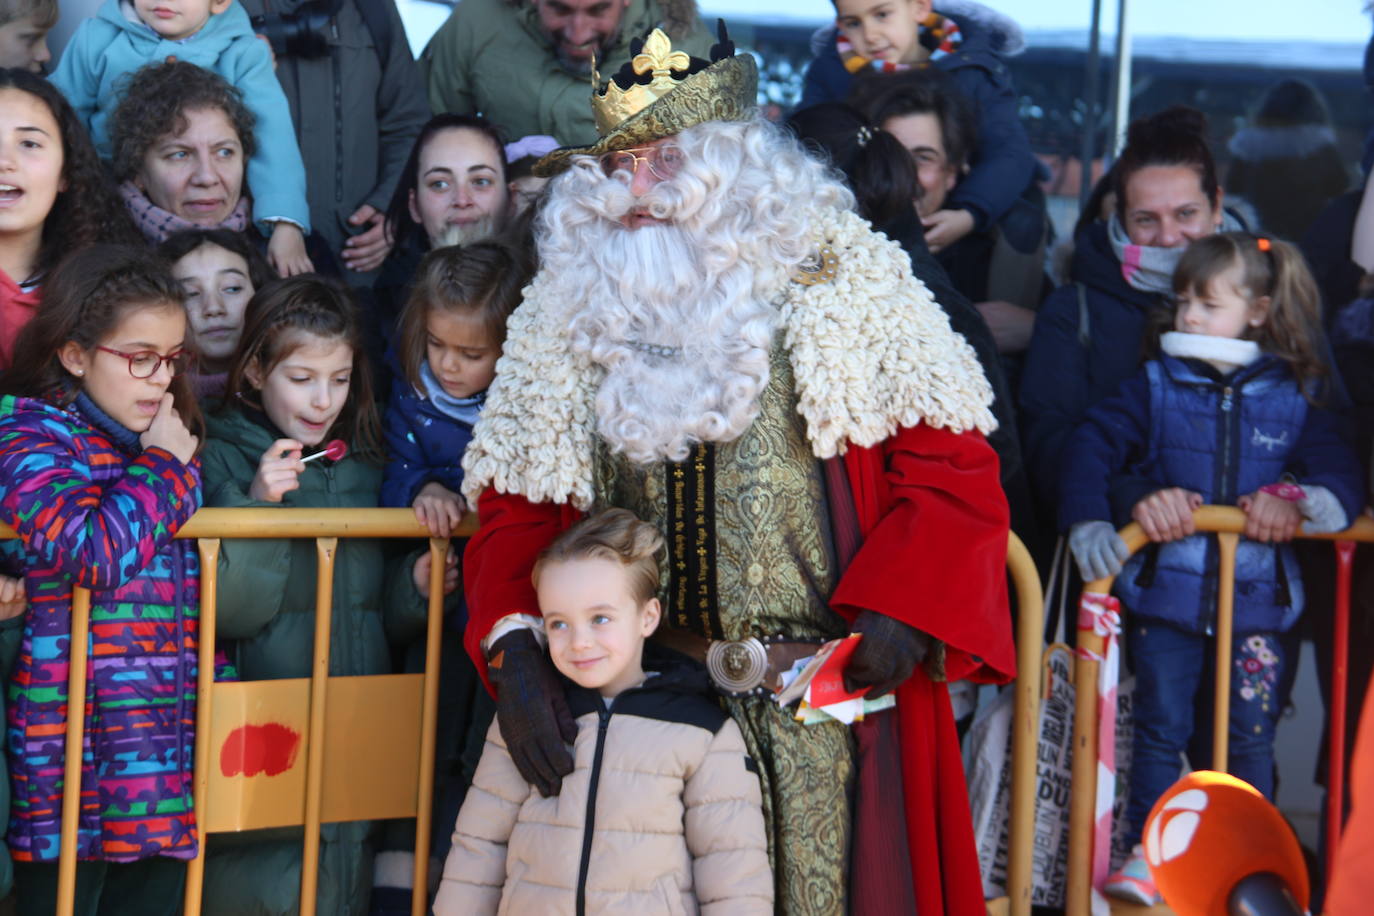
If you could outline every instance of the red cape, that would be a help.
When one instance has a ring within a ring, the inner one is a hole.
[[[848,449],[843,458],[862,541],[830,600],[833,608],[851,621],[864,608],[892,616],[938,638],[946,645],[947,678],[1005,682],[1014,676],[1015,660],[1005,574],[1008,516],[995,453],[978,432],[959,434],[922,425],[902,429],[877,447]],[[945,684],[933,682],[919,670],[897,691],[903,791],[917,906],[921,916],[971,916],[985,912],[963,767]],[[485,678],[486,667],[479,644],[495,623],[510,613],[539,613],[529,574],[538,553],[581,514],[567,504],[531,503],[522,497],[488,489],[479,500],[480,528],[465,550],[465,582],[470,617],[464,643]]]

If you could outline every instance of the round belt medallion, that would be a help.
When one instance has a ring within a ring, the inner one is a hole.
[[[765,646],[758,639],[752,637],[738,641],[713,641],[707,650],[706,664],[710,677],[722,689],[734,692],[746,692],[754,689],[763,683],[767,672],[767,652]]]

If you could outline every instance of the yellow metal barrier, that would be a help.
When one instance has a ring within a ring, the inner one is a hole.
[[[334,562],[338,538],[427,538],[427,532],[409,509],[281,509],[201,509],[176,536],[197,539],[201,565],[201,599],[194,798],[200,844],[197,858],[189,862],[183,911],[198,915],[203,895],[205,839],[209,833],[291,825],[304,827],[300,913],[309,916],[315,913],[320,824],[348,820],[415,817],[417,821],[412,916],[423,916],[427,906],[428,867],[444,567],[447,540],[431,539],[430,595],[424,674],[335,677],[328,676]],[[214,682],[214,663],[219,549],[223,538],[315,538],[317,545],[316,624],[311,678],[253,682]],[[1022,542],[1012,533],[1008,546],[1008,571],[1018,598],[1017,679],[1015,687],[1008,883],[1009,911],[1014,916],[1030,914],[1037,741],[1043,630],[1043,593],[1036,568]],[[222,748],[234,730],[253,725],[269,712],[274,718],[306,719],[304,775],[292,769],[250,793],[242,786],[243,776],[213,764],[213,748]],[[74,906],[79,792],[64,792],[57,916],[70,916]],[[90,592],[78,587],[73,593],[72,646],[88,642]],[[365,706],[385,711],[385,720],[368,723],[366,743],[350,742],[331,721],[359,731],[358,710]],[[78,698],[86,693],[86,665],[71,664],[67,695]],[[66,747],[82,747],[85,716],[68,716]],[[80,785],[81,754],[66,754],[64,788]],[[476,532],[476,516],[470,514],[453,536],[463,538]],[[418,717],[418,747],[414,728],[406,730],[407,721]],[[0,540],[17,536],[0,523]],[[379,799],[378,786],[395,787]]]
[[[194,800],[200,844],[197,858],[189,862],[184,902],[186,914],[198,914],[202,906],[205,836],[213,832],[291,825],[304,827],[300,913],[314,915],[321,823],[363,819],[416,817],[413,916],[426,913],[431,810],[446,539],[431,539],[410,509],[263,509],[201,509],[176,536],[199,539],[202,585],[194,788]],[[214,683],[217,565],[222,538],[314,538],[317,544],[316,630],[310,679]],[[338,677],[328,676],[334,560],[338,538],[428,538],[431,560],[425,670],[421,674]],[[298,715],[305,723],[300,742],[306,756],[303,775],[293,766],[248,789],[246,781],[258,775],[214,765],[214,748],[223,748],[235,730]],[[70,916],[74,907],[79,791],[64,791],[57,916]],[[72,596],[72,646],[88,644],[90,591],[77,587]],[[81,753],[66,753],[63,789],[80,786]],[[85,696],[87,665],[71,664],[67,696]],[[66,748],[82,747],[84,715],[67,717]],[[476,530],[475,513],[467,518],[454,537],[468,536]],[[258,805],[242,804],[247,794],[261,794]],[[13,530],[0,524],[0,538],[15,538]],[[367,735],[366,741],[348,741],[348,733]],[[378,795],[379,786],[394,787]]]
[[[1070,916],[1086,916],[1090,911],[1094,811],[1097,788],[1097,692],[1098,664],[1093,658],[1102,656],[1105,639],[1091,630],[1080,629],[1077,634],[1080,653],[1075,662],[1076,701],[1075,708],[1066,913]],[[1193,512],[1196,531],[1217,533],[1220,550],[1212,768],[1225,771],[1227,765],[1231,667],[1230,658],[1234,618],[1234,577],[1236,552],[1246,519],[1240,509],[1206,505]],[[1300,539],[1335,541],[1339,546],[1355,542],[1374,543],[1374,520],[1361,515],[1348,530],[1330,534],[1297,534]],[[1119,532],[1132,554],[1150,542],[1140,527],[1133,522]],[[1110,593],[1114,576],[1085,584],[1084,592]],[[1344,708],[1344,681],[1333,692],[1333,713]],[[1329,843],[1339,836],[1340,818],[1328,814]],[[1338,608],[1348,598],[1349,576],[1343,573]],[[1341,793],[1338,785],[1333,785],[1328,805],[1338,807]],[[1340,753],[1332,752],[1332,763],[1338,769],[1343,764]],[[1346,660],[1339,656],[1337,665],[1343,671]],[[1333,727],[1338,716],[1332,715]]]
[[[1016,638],[1017,660],[1012,735],[1012,766],[1007,889],[1012,916],[1029,916],[1031,910],[1032,868],[1036,791],[1036,757],[1041,690],[1041,673],[1044,633],[1044,595],[1038,572],[1024,544],[1013,532],[1008,543],[1008,569],[1017,595],[1018,613]]]

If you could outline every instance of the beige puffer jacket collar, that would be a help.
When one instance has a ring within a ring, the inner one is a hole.
[[[618,696],[608,709],[596,692],[572,688],[568,698],[579,729],[573,748],[575,766],[556,797],[544,799],[519,775],[493,722],[484,753],[459,816],[434,911],[441,916],[452,914],[672,914],[772,914],[773,884],[768,861],[759,782],[737,726],[714,700],[695,692],[698,677],[669,670]]]

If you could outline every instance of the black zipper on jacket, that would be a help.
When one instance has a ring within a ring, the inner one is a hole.
[[[1235,445],[1234,419],[1241,414],[1238,403],[1241,398],[1235,389],[1228,385],[1221,390],[1221,403],[1217,426],[1221,435],[1221,460],[1217,461],[1216,477],[1212,482],[1212,492],[1217,495],[1213,498],[1217,505],[1229,505],[1235,501],[1235,475],[1231,474],[1231,450]]]
[[[1219,505],[1232,505],[1236,499],[1235,491],[1239,474],[1238,464],[1233,455],[1239,435],[1240,414],[1240,384],[1227,384],[1222,388],[1218,419],[1219,449],[1220,459],[1215,466],[1213,486],[1213,503]],[[1208,576],[1208,586],[1204,595],[1204,632],[1208,635],[1214,635],[1219,593],[1215,578]],[[1207,568],[1219,568],[1219,552],[1214,539],[1208,539]]]
[[[611,712],[603,703],[598,711],[599,722],[593,762],[591,769],[576,896],[576,916],[586,916],[586,884],[588,875],[595,824],[595,813],[599,782],[599,778],[605,743]]]

